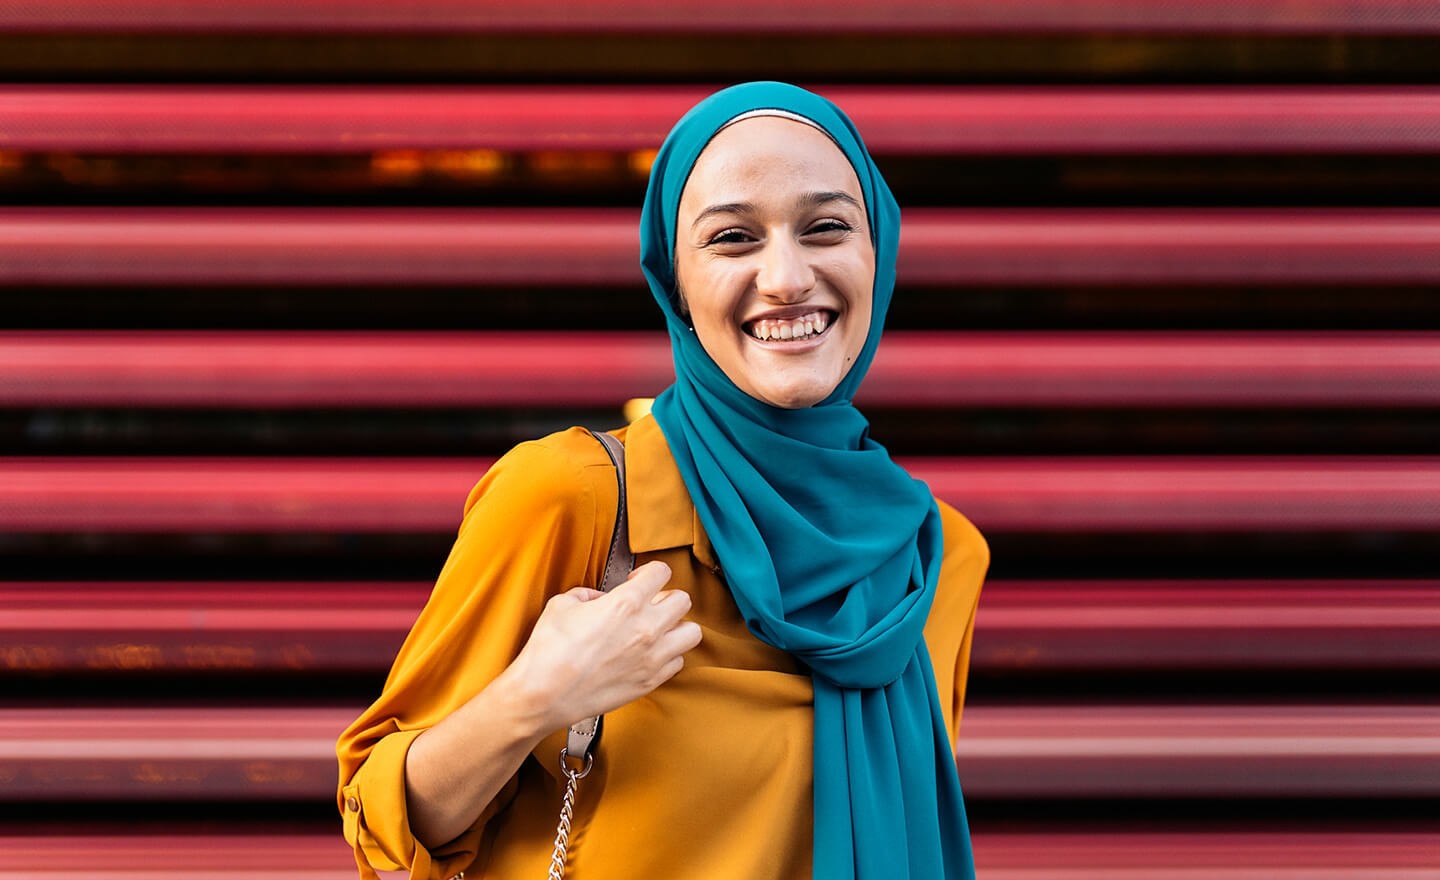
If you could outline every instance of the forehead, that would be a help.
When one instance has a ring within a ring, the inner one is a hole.
[[[754,116],[731,124],[715,135],[696,160],[681,197],[680,210],[702,210],[704,203],[742,199],[747,200],[759,195],[774,197],[820,191],[843,191],[863,203],[858,179],[846,156],[828,136],[808,123],[775,116]]]

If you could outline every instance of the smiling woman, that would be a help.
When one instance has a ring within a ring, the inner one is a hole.
[[[735,385],[755,399],[786,409],[818,404],[841,382],[863,347],[869,331],[875,256],[857,176],[833,140],[811,124],[781,116],[749,116],[720,130],[695,164],[680,201],[677,225],[684,235],[676,246],[675,265],[679,294],[702,345]]]
[[[989,554],[975,527],[892,461],[851,402],[873,359],[895,283],[899,209],[849,119],[819,95],[779,83],[750,83],[708,97],[683,117],[657,152],[641,216],[641,266],[670,333],[676,378],[647,415],[614,434],[624,440],[623,493],[604,450],[580,428],[521,445],[498,462],[472,492],[456,545],[378,700],[340,738],[340,809],[361,870],[408,868],[412,877],[570,877],[581,880],[651,877],[859,880],[966,880],[974,876],[968,831],[953,753],[965,691],[974,614]],[[592,765],[567,763],[570,725],[603,713],[605,733]],[[628,541],[639,567],[610,593],[595,589],[607,567],[613,535]],[[580,775],[587,778],[552,859],[550,832],[563,797],[568,810]]]

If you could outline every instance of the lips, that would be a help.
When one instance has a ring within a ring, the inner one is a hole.
[[[744,324],[744,331],[753,338],[765,342],[776,342],[803,341],[821,335],[833,323],[834,314],[826,310],[814,310],[792,316],[762,318]]]

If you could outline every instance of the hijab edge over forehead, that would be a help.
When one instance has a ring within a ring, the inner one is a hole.
[[[823,134],[839,148],[839,143],[831,133],[813,119],[794,112],[778,108],[759,108],[754,110],[743,112],[722,124],[715,133],[716,135],[734,125],[740,122],[756,118],[774,118],[785,119],[807,125]]]
[[[677,360],[684,356],[683,349],[693,344],[700,350],[691,354],[710,358],[690,332],[689,324],[678,309],[674,263],[680,197],[701,154],[720,131],[745,119],[763,116],[786,118],[812,126],[827,136],[846,158],[857,178],[870,228],[876,268],[872,294],[871,320],[863,348],[844,378],[819,406],[850,402],[867,372],[879,342],[894,287],[899,233],[899,207],[850,119],[836,105],[819,95],[786,83],[756,82],[727,88],[704,99],[679,120],[662,145],[653,163],[641,220],[641,264],[654,297],[666,318]]]

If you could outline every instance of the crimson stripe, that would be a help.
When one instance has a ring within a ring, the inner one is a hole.
[[[711,89],[681,86],[517,87],[58,85],[0,87],[0,149],[37,151],[283,153],[363,153],[390,149],[597,150],[654,150],[677,119]],[[1283,87],[1070,87],[816,86],[850,113],[875,153],[896,155],[1147,153],[1430,153],[1440,149],[1440,89],[1431,86]]]
[[[643,290],[638,264],[637,212],[611,209],[512,210],[120,209],[0,208],[0,283],[12,285],[285,284],[613,285]],[[1161,210],[916,210],[907,213],[898,267],[900,285],[1440,283],[1440,210]]]
[[[1434,796],[1440,793],[1440,711],[1433,707],[1367,705],[1227,706],[1106,706],[1011,708],[978,705],[967,708],[957,758],[968,796],[977,797],[1285,794],[1289,795]],[[0,771],[7,775],[7,797],[18,800],[57,796],[99,798],[164,790],[169,797],[329,797],[334,791],[334,741],[355,714],[355,709],[82,709],[0,709]]]
[[[631,397],[653,396],[674,380],[669,343],[663,334],[623,332],[418,333],[200,332],[0,332],[0,406],[453,406],[618,405]],[[866,406],[1246,405],[1415,406],[1440,404],[1440,334],[1426,333],[933,333],[896,331],[888,334],[860,399]]]
[[[1175,581],[998,581],[988,582],[978,614],[971,668],[979,670],[1037,672],[1080,669],[1434,669],[1440,667],[1440,581],[1213,580]],[[96,670],[242,670],[385,669],[429,594],[429,582],[263,582],[0,582],[0,668],[33,673]]]
[[[1433,830],[1363,830],[1322,827],[1283,830],[1253,821],[1187,830],[1155,830],[1152,826],[1123,832],[1093,829],[1067,831],[975,828],[973,837],[978,867],[984,877],[1005,880],[1091,880],[1107,870],[1106,877],[1133,880],[1194,880],[1198,870],[1217,880],[1430,880],[1436,873],[1428,867],[1440,845],[1440,833]],[[157,877],[244,877],[265,880],[354,880],[353,854],[339,834],[157,833],[148,829],[129,836],[108,834],[0,836],[0,851],[7,853],[0,880],[67,880]],[[143,871],[126,867],[143,864]]]
[[[1440,582],[1420,580],[1366,582],[1312,580],[1140,581],[998,581],[987,584],[976,621],[972,668],[1036,673],[1060,670],[1218,669],[1255,671],[1265,669],[1436,669],[1440,661]]]
[[[984,530],[1029,531],[1340,530],[1440,531],[1440,459],[1395,457],[1307,458],[1078,458],[994,459],[921,458],[900,460],[938,496],[958,506]],[[358,531],[363,532],[450,531],[458,526],[463,500],[490,463],[480,459],[370,459],[88,458],[0,458],[0,528],[18,532]]]
[[[992,0],[948,0],[944,3],[884,0],[849,0],[841,5],[825,0],[734,0],[724,4],[663,2],[659,0],[532,0],[523,4],[499,0],[234,0],[221,4],[165,0],[65,0],[9,0],[0,7],[0,31],[91,32],[244,32],[249,31],[455,33],[614,31],[630,32],[821,33],[860,31],[874,34],[912,31],[1049,33],[1103,30],[1112,32],[1219,33],[1419,34],[1440,31],[1440,13],[1427,0],[1388,0],[1384,4],[1362,0],[1210,0],[1204,3],[1130,2],[1123,0],[1028,0],[1022,3],[997,3]]]
[[[1101,797],[1172,796],[1181,790],[1191,796],[1374,795],[1383,791],[1420,795],[1440,785],[1440,711],[1432,707],[1348,707],[1340,709],[1311,706],[1162,706],[1116,706],[974,707],[966,711],[956,760],[968,795],[1006,797]]]

